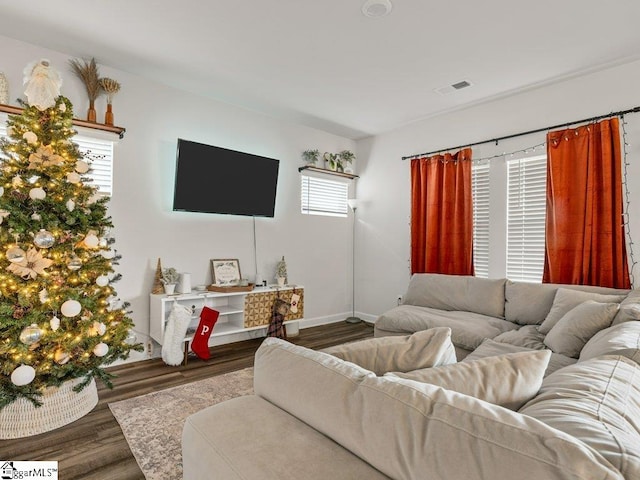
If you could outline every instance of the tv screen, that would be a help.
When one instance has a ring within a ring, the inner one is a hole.
[[[274,217],[279,160],[208,145],[178,138],[173,211],[183,211],[269,217]]]

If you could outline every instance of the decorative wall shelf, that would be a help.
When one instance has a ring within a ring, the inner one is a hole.
[[[305,171],[325,174],[347,178],[351,180],[355,179],[360,177],[358,175],[335,171],[327,169],[317,167],[309,166],[298,167],[298,171],[301,172]]]
[[[72,123],[77,126],[99,130],[110,132],[118,134],[120,139],[122,139],[126,130],[124,127],[122,127],[107,125],[74,118]],[[8,105],[0,104],[0,112],[4,112],[10,114],[16,114],[18,115],[22,113],[24,109],[20,107],[12,106]]]

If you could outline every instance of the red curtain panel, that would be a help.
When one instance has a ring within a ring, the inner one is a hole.
[[[546,249],[543,282],[625,288],[631,288],[627,260],[623,214],[622,169],[619,124],[617,117],[589,125],[547,133],[547,153],[548,157],[547,180]]]
[[[411,215],[411,273],[436,273],[466,275],[473,275],[473,217],[471,163],[472,150],[468,148],[456,153],[413,159],[411,165],[412,210]]]

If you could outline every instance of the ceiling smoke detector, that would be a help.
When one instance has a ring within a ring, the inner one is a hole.
[[[392,4],[390,0],[367,0],[362,7],[362,13],[367,17],[377,18],[385,16],[389,14],[393,8]]]

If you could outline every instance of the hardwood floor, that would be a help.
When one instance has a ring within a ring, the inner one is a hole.
[[[13,440],[0,440],[0,460],[59,460],[59,478],[66,480],[78,479],[115,480],[144,479],[119,426],[108,407],[108,403],[121,400],[228,372],[252,366],[254,354],[263,339],[255,339],[211,348],[212,358],[208,361],[191,358],[186,366],[172,367],[165,365],[160,358],[113,367],[108,370],[117,375],[112,391],[98,384],[99,403],[88,415],[65,427],[36,436]],[[293,343],[317,349],[373,336],[373,327],[365,322],[357,324],[338,323],[300,330],[299,336],[288,339]]]

